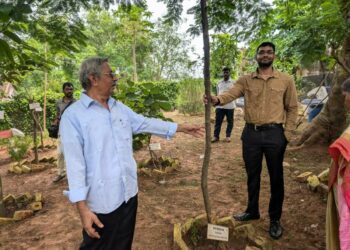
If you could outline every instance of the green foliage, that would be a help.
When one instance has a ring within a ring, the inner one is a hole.
[[[204,111],[204,107],[202,99],[204,91],[203,80],[201,79],[185,79],[179,83],[179,93],[177,101],[177,107],[178,109],[181,113],[194,115],[197,114],[202,114]]]
[[[8,101],[4,101],[0,103],[0,110],[5,110],[5,119],[0,122],[0,129],[18,128],[27,134],[33,131],[33,119],[29,107],[29,103],[34,102],[38,102],[43,108],[43,93],[39,92],[32,96],[28,96],[27,93],[20,93],[13,98],[15,99]],[[56,109],[55,104],[57,99],[62,98],[62,94],[48,91],[47,96],[47,127],[53,121],[56,115]],[[42,113],[39,113],[41,117],[40,121],[42,125]]]
[[[238,0],[234,1],[230,0],[214,0],[212,1],[207,1],[207,6],[209,29],[219,32],[225,32],[233,34],[238,38],[245,40],[250,37],[251,34],[260,28],[258,24],[264,21],[265,16],[268,15],[268,11],[272,5],[260,0]],[[201,32],[201,18],[200,5],[196,4],[195,6],[188,10],[188,14],[195,14],[195,24],[188,29],[192,34],[199,35]],[[161,0],[165,2],[174,2],[169,0]]]
[[[190,47],[190,41],[185,34],[178,33],[179,25],[170,25],[167,23],[162,22],[162,20],[158,20],[156,23],[155,29],[153,33],[152,48],[150,56],[146,62],[146,66],[152,73],[151,78],[158,80],[162,78],[169,79],[180,79],[188,77],[193,72],[193,68],[197,65],[197,61],[189,59],[189,51],[193,52],[193,48]]]
[[[126,82],[118,85],[118,92],[114,97],[119,100],[136,112],[142,114],[147,117],[151,117],[165,119],[160,110],[169,111],[173,108],[173,102],[170,98],[174,99],[176,94],[176,82],[144,82],[136,83],[130,82]],[[136,150],[140,148],[145,144],[149,144],[150,136],[148,135],[142,135],[144,134],[134,136],[133,144],[133,148]],[[166,89],[169,91],[164,91]]]
[[[202,239],[201,231],[200,230],[200,226],[199,222],[195,221],[191,226],[189,232],[190,235],[189,235],[191,243],[194,245],[192,246],[197,246],[198,242]]]
[[[20,0],[16,1],[9,1],[0,3],[1,16],[0,21],[0,81],[19,82],[22,75],[26,72],[31,71],[37,68],[47,69],[55,64],[55,61],[46,58],[44,51],[39,49],[31,44],[35,42],[48,45],[52,53],[63,53],[70,55],[83,45],[86,38],[82,33],[83,27],[82,23],[76,12],[52,12],[53,8],[65,1],[43,1],[35,0],[31,1]]]
[[[300,67],[308,67],[313,63],[319,61],[323,62],[329,71],[333,67],[336,62],[342,49],[344,41],[350,37],[350,20],[346,15],[350,9],[350,5],[345,3],[347,1],[327,0],[278,0],[274,1],[275,8],[266,15],[264,21],[258,24],[260,31],[254,34],[249,34],[256,39],[249,45],[254,48],[261,42],[267,40],[273,41],[277,46],[277,59],[276,64],[278,68],[290,73],[295,73]]]
[[[23,137],[13,137],[9,139],[8,144],[8,151],[12,160],[17,161],[19,165],[20,163],[20,162],[25,156],[31,144],[32,138],[27,136]]]
[[[211,70],[211,77],[218,78],[222,77],[222,67],[226,66],[231,68],[231,73],[234,79],[236,77],[239,69],[238,67],[240,63],[238,60],[240,54],[239,50],[237,46],[237,40],[232,36],[228,34],[212,34],[211,51],[210,60]]]

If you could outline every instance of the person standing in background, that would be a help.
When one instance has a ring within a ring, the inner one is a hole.
[[[226,115],[227,124],[226,131],[226,136],[225,141],[230,143],[231,139],[231,133],[233,128],[234,120],[234,110],[236,107],[235,101],[232,101],[222,106],[220,105],[216,106],[216,114],[215,123],[214,136],[211,142],[214,143],[219,141],[222,123]],[[217,88],[217,95],[219,95],[223,93],[229,89],[234,85],[234,81],[230,78],[230,75],[231,71],[229,67],[224,67],[223,70],[223,80],[219,81],[216,88]]]

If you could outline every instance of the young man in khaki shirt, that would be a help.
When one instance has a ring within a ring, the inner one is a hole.
[[[270,177],[271,195],[269,207],[270,225],[269,233],[272,238],[278,239],[282,236],[283,230],[280,224],[284,194],[283,165],[284,152],[291,135],[291,131],[295,129],[297,114],[297,94],[295,85],[293,79],[288,75],[274,69],[272,65],[275,58],[275,44],[268,42],[264,42],[258,46],[256,53],[256,60],[258,64],[258,69],[250,74],[240,77],[232,88],[218,96],[211,96],[211,102],[215,105],[223,105],[244,95],[245,106],[244,107],[246,124],[241,137],[243,146],[243,157],[248,178],[247,182],[248,188],[248,206],[244,213],[232,216],[239,221],[246,221],[260,218],[259,207],[260,175],[261,175],[263,154],[265,156]]]

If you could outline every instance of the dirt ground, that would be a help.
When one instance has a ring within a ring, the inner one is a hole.
[[[161,142],[162,149],[156,154],[178,158],[181,163],[181,168],[176,172],[161,178],[157,177],[139,176],[139,205],[133,249],[142,250],[173,249],[173,224],[182,222],[205,212],[200,185],[202,161],[201,156],[204,151],[204,138],[193,138],[189,135],[177,134],[174,139],[169,141],[152,136],[152,142]],[[77,249],[81,240],[81,227],[80,220],[75,208],[62,194],[63,190],[68,189],[66,180],[56,184],[51,183],[56,173],[56,169],[52,168],[39,172],[17,176],[7,173],[9,162],[4,153],[0,163],[0,174],[3,180],[4,195],[10,194],[19,194],[25,192],[42,192],[45,200],[44,207],[32,217],[21,222],[0,227],[0,249]],[[296,249],[300,250],[325,249],[325,213],[326,203],[324,198],[318,193],[313,193],[307,189],[306,184],[294,181],[295,171],[312,171],[317,174],[329,166],[329,158],[326,147],[318,146],[313,148],[296,151],[287,151],[285,161],[291,165],[285,168],[285,200],[281,222],[285,230],[283,237],[279,241],[272,241],[273,249]],[[212,153],[208,184],[212,208],[212,212],[219,216],[226,216],[241,212],[245,209],[247,197],[245,172],[241,154],[241,146],[240,135],[244,124],[242,114],[236,113],[232,139],[231,143],[221,142],[212,145]],[[268,232],[269,220],[267,211],[269,198],[269,180],[265,165],[262,175],[260,199],[260,207],[261,219],[253,222],[258,234],[268,238]],[[203,116],[186,116],[173,112],[165,115],[180,123],[203,124]],[[145,148],[135,153],[136,160],[148,159],[149,155]],[[55,155],[55,149],[39,156]]]

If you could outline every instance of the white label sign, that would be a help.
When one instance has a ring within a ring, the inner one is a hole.
[[[151,143],[149,144],[150,150],[154,151],[159,150],[161,150],[161,146],[160,143]]]
[[[223,241],[228,241],[229,237],[229,229],[228,227],[220,226],[212,224],[208,224],[207,233],[207,238],[209,239]]]
[[[30,109],[33,109],[40,108],[40,104],[38,103],[30,103],[29,106]]]
[[[42,112],[42,108],[40,107],[34,109],[36,110],[34,111],[38,112]]]
[[[4,119],[4,111],[0,111],[0,118],[1,120]]]

